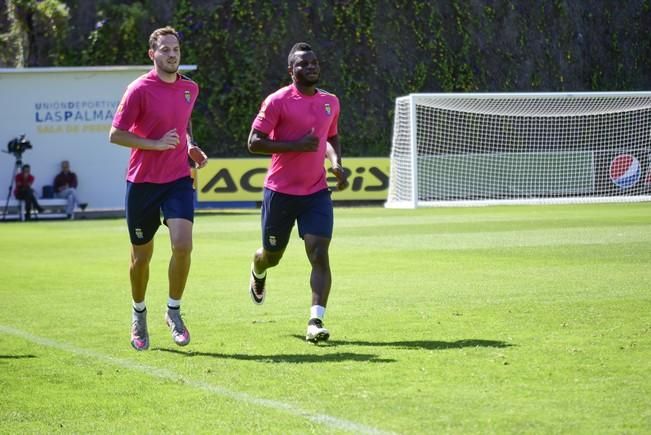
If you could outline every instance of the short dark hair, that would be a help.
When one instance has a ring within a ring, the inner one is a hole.
[[[28,169],[32,169],[31,168],[29,164],[25,164],[22,166],[22,170]]]
[[[173,28],[168,26],[154,30],[150,36],[149,41],[149,48],[155,51],[158,45],[158,41],[159,37],[167,35],[171,35],[175,36],[180,43],[180,37],[177,31]]]
[[[289,55],[288,56],[288,66],[292,66],[293,60],[294,60],[294,56],[296,52],[302,52],[313,51],[311,46],[307,43],[303,42],[299,42],[295,44],[294,44],[290,51]]]

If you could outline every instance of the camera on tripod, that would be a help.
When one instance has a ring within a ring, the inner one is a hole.
[[[29,149],[32,149],[33,147],[30,141],[26,139],[24,134],[10,140],[7,145],[7,153],[12,154],[18,159],[22,156],[23,152]]]
[[[14,172],[10,181],[6,200],[4,210],[2,214],[2,220],[4,221],[7,215],[10,197],[16,176],[22,165],[22,160],[21,160],[23,152],[33,147],[30,141],[26,139],[25,134],[24,134],[10,140],[7,145],[7,150],[2,150],[2,152],[15,155],[15,163]]]

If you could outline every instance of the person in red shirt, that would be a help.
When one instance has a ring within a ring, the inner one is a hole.
[[[70,170],[70,166],[69,161],[61,161],[61,172],[55,177],[53,185],[55,196],[59,198],[64,198],[67,200],[66,213],[68,218],[70,219],[74,218],[74,210],[78,202],[76,190],[78,183],[76,174]]]
[[[39,205],[34,191],[32,187],[35,178],[31,173],[31,168],[29,164],[22,165],[21,172],[15,176],[15,184],[14,195],[17,199],[25,202],[25,220],[31,220],[31,212],[32,208],[36,208],[40,214],[44,209]]]

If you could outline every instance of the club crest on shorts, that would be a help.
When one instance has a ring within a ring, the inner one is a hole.
[[[142,239],[144,238],[143,231],[141,228],[135,228],[135,234],[138,239]]]
[[[328,116],[332,115],[331,114],[331,107],[329,103],[325,103],[325,111]]]
[[[277,244],[277,240],[276,236],[270,235],[268,238],[269,245],[275,247]]]
[[[185,90],[184,92],[184,96],[187,104],[191,102],[191,92],[189,90]]]

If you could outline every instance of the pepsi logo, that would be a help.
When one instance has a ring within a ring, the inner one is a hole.
[[[609,174],[612,181],[615,184],[620,188],[628,188],[634,186],[639,181],[641,174],[641,166],[639,160],[634,156],[630,154],[620,154],[613,159],[610,164]]]

